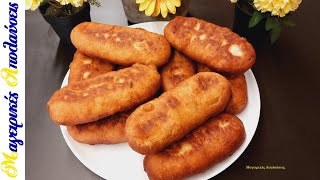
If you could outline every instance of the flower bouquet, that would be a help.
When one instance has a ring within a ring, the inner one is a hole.
[[[33,11],[39,8],[40,12],[43,17],[51,26],[58,35],[63,43],[72,44],[70,38],[70,32],[74,27],[82,22],[91,21],[90,12],[90,4],[95,5],[99,7],[100,3],[96,0],[25,0],[26,4],[26,10],[29,10]]]
[[[56,13],[53,11],[49,12],[50,16],[51,15],[58,16],[66,16],[71,15],[77,12],[77,8],[78,10],[80,6],[81,8],[85,2],[87,2],[98,7],[102,6],[101,5],[97,0],[25,0],[25,5],[26,3],[25,9],[28,10],[34,11],[35,10],[40,6],[42,6],[48,3],[50,5],[54,8],[61,10],[55,14],[50,14],[51,12]]]
[[[291,27],[295,26],[295,23],[289,19],[289,15],[297,9],[302,1],[303,0],[229,0],[233,3],[235,3],[240,10],[247,15],[251,17],[250,18],[248,25],[249,28],[252,28],[264,22],[264,28],[270,35],[270,40],[271,44],[275,43],[279,39],[283,26]]]

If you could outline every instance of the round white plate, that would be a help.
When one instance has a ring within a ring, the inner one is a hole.
[[[74,141],[67,131],[66,126],[61,126],[61,130],[65,140],[71,150],[78,159],[89,169],[101,177],[110,180],[122,180],[126,179],[137,180],[147,180],[149,176],[144,172],[143,163],[144,156],[137,153],[130,148],[127,143],[123,143],[114,145],[92,145],[82,144]],[[215,176],[227,168],[242,154],[252,139],[258,124],[260,112],[260,98],[258,86],[255,77],[251,70],[248,70],[245,74],[247,83],[248,97],[248,104],[245,110],[241,113],[237,115],[243,122],[246,132],[246,139],[239,149],[231,156],[202,173],[196,175],[189,178],[191,180],[205,180]],[[155,33],[163,34],[163,30],[167,23],[168,22],[151,22],[147,23],[143,23],[130,26],[137,28],[142,28]],[[67,86],[69,72],[67,72],[61,87]]]

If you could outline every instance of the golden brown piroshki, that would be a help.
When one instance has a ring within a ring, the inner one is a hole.
[[[193,59],[193,60],[206,65],[213,69],[217,72],[234,76],[242,74],[246,71],[251,68],[255,61],[256,57],[255,51],[250,43],[246,39],[231,31],[230,29],[221,27],[216,25],[196,18],[180,17],[176,17],[169,22],[164,31],[164,34],[170,44],[176,49]]]
[[[69,67],[70,68],[70,72],[68,80],[68,84],[72,84],[92,77],[112,71],[114,69],[114,65],[102,60],[95,58],[90,57],[83,54],[79,51],[77,51],[74,55],[73,61],[71,63]]]
[[[234,153],[244,141],[245,137],[245,130],[241,120],[235,116],[223,113],[216,117],[212,118],[191,132],[181,140],[178,142],[173,144],[161,152],[145,156],[144,161],[144,168],[150,180],[179,180],[206,170],[221,161],[222,161]]]
[[[90,144],[115,144],[119,143],[124,142],[126,141],[125,128],[126,121],[132,111],[124,111],[126,112],[121,112],[116,114],[99,120],[94,122],[82,124],[71,126],[67,126],[67,129],[71,137],[76,141],[81,143]]]
[[[169,60],[171,49],[169,44],[164,36],[144,30],[144,29],[102,24],[91,22],[85,22],[76,26],[71,33],[71,38],[72,42],[77,49],[83,53],[90,56],[106,60],[114,64],[123,65],[131,65],[136,63],[147,64],[153,64],[157,66],[160,66],[164,64]]]
[[[247,89],[246,80],[244,75],[240,75],[240,76],[233,77],[231,78],[227,78],[230,84],[231,90],[231,96],[229,101],[225,109],[225,112],[231,114],[237,114],[243,111],[247,105]]]
[[[132,111],[126,111],[124,112],[120,112],[114,115],[89,123],[82,124],[71,126],[67,126],[67,129],[71,137],[76,141],[81,143],[90,144],[115,144],[127,141],[126,140],[125,131],[125,123],[127,118]],[[78,51],[74,54],[74,58],[70,65],[70,72],[68,82],[68,84],[71,84],[87,79],[112,71],[115,66],[103,60],[89,57]]]
[[[67,86],[55,92],[47,104],[48,111],[51,118],[55,123],[62,125],[74,125],[92,122],[112,115],[118,112],[125,111],[146,101],[154,95],[158,90],[160,86],[160,77],[155,66],[149,65],[136,64],[132,66],[118,71],[113,71],[105,74],[73,84]]]
[[[161,75],[162,87],[164,91],[167,91],[177,86],[179,83],[192,76],[196,73],[194,63],[185,56],[179,52],[178,51],[174,51],[174,53],[172,53],[171,57],[168,63],[162,68]]]
[[[228,81],[222,76],[213,72],[207,72],[203,73],[199,73],[182,82],[176,87],[164,93],[159,97],[140,106],[128,117],[126,124],[126,133],[130,147],[137,152],[143,154],[149,154],[158,152],[174,142],[180,139],[193,129],[195,128],[204,122],[210,117],[218,114],[223,111],[229,99],[231,91]]]

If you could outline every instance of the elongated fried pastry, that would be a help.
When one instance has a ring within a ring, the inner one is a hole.
[[[164,93],[159,97],[140,106],[128,117],[126,124],[126,133],[130,147],[137,152],[143,154],[148,154],[155,153],[163,149],[170,144],[180,139],[193,129],[195,128],[204,122],[210,117],[223,111],[229,99],[231,91],[227,80],[222,76],[216,73],[210,72],[199,73],[182,82],[176,87]]]
[[[181,82],[195,74],[195,68],[191,60],[190,60],[182,54],[177,51],[175,51],[172,55],[169,61],[163,68],[160,74],[161,74],[162,86],[163,90],[166,91],[175,87]]]
[[[47,104],[49,115],[54,122],[61,125],[73,125],[86,123],[96,121],[105,117],[115,114],[115,113],[128,110],[133,107],[144,102],[153,96],[158,90],[160,86],[160,77],[155,66],[136,64],[128,68],[117,71],[113,71],[102,75],[73,84],[67,86],[55,92]]]
[[[176,17],[175,19],[171,20],[165,28],[164,34],[170,44],[176,49],[198,62],[206,65],[218,72],[229,75],[239,75],[251,68],[255,61],[256,55],[252,46],[246,39],[241,37],[227,28],[224,28],[208,22],[194,18],[180,17]]]
[[[128,116],[130,115],[131,111],[127,111],[125,112],[121,112],[103,119],[89,123],[71,126],[67,126],[67,129],[71,137],[78,142],[88,144],[115,144],[127,141],[126,140],[125,131],[125,123]],[[68,82],[70,84],[76,83],[83,80],[92,78],[105,73],[112,71],[114,67],[113,65],[105,61],[98,59],[89,57],[78,51],[74,54],[74,58],[70,66],[70,72]]]
[[[103,24],[91,22],[85,22],[76,26],[71,33],[71,38],[72,42],[77,49],[87,55],[106,60],[112,63],[122,65],[131,65],[135,63],[149,64],[153,64],[157,66],[161,66],[167,62],[170,56],[171,50],[170,46],[164,36],[141,29]]]
[[[245,136],[245,130],[241,121],[235,116],[227,114],[220,114],[220,115],[207,121],[207,122],[194,130],[180,141],[173,144],[164,150],[158,153],[144,156],[144,168],[149,177],[150,180],[179,180],[184,178],[204,171],[233,154],[240,146],[244,142]]]
[[[231,114],[237,114],[243,111],[247,105],[247,89],[246,80],[244,75],[240,75],[240,76],[229,78],[228,79],[229,82],[231,86],[231,96],[229,101],[226,107],[225,112]]]
[[[125,112],[121,112],[103,119],[94,122],[76,125],[74,126],[67,126],[67,129],[71,137],[76,141],[81,143],[90,144],[115,144],[119,143],[124,142],[126,141],[125,128],[126,121],[132,111],[127,111]]]
[[[232,77],[227,77],[228,80],[230,84],[231,90],[231,96],[229,101],[225,109],[225,112],[231,114],[237,114],[243,111],[247,105],[247,88],[245,76],[243,74],[238,76]],[[197,62],[197,66],[198,72],[212,72],[212,71],[208,66],[198,63]]]
[[[77,51],[74,56],[74,58],[69,67],[70,67],[70,72],[68,80],[68,83],[71,84],[87,79],[91,78],[92,77],[112,71],[115,67],[113,65],[105,61],[96,58],[92,58],[81,53],[82,52]]]

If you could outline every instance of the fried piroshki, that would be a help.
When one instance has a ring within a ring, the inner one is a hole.
[[[77,51],[74,55],[73,61],[71,63],[69,67],[70,68],[70,72],[68,80],[68,84],[72,84],[92,77],[109,72],[113,70],[114,70],[114,65],[105,61],[95,58],[90,57],[83,54],[79,51]]]
[[[127,111],[118,113],[114,115],[104,118],[94,122],[82,124],[71,126],[67,126],[67,129],[71,137],[76,141],[81,143],[90,144],[115,144],[119,143],[124,142],[127,140],[125,133],[125,127],[126,121],[130,114],[131,114],[132,110],[131,111]]]
[[[164,36],[155,33],[149,32],[143,29],[103,24],[91,22],[85,22],[76,26],[72,31],[70,36],[73,44],[78,50],[87,55],[105,60],[114,64],[123,65],[131,65],[136,63],[147,64],[153,64],[157,66],[160,66],[166,63],[169,59],[171,51],[171,48]]]
[[[176,87],[164,93],[159,97],[140,106],[128,117],[126,124],[126,133],[130,147],[137,152],[143,154],[147,154],[156,153],[172,143],[180,139],[193,129],[195,128],[204,122],[210,117],[218,114],[223,111],[229,100],[230,94],[231,92],[229,84],[226,78],[214,72],[205,72],[203,73],[199,73],[182,82]]]
[[[196,61],[206,65],[218,72],[225,75],[234,76],[242,74],[246,71],[251,68],[255,61],[256,57],[255,51],[251,44],[246,39],[241,37],[227,28],[224,28],[208,22],[194,18],[182,17],[179,16],[170,21],[166,27],[165,26],[164,34],[170,44],[176,49]]]
[[[146,155],[144,159],[144,168],[150,180],[179,180],[206,170],[221,161],[222,161],[234,153],[241,145],[244,141],[245,137],[245,130],[241,120],[236,117],[236,116],[223,113],[209,120],[191,132],[180,141],[169,146],[169,147],[158,153]]]
[[[89,123],[82,124],[71,126],[67,126],[67,129],[71,137],[76,141],[81,143],[90,144],[115,144],[127,141],[126,140],[125,131],[125,123],[127,118],[132,111],[126,111],[124,112],[120,112],[114,115]],[[82,52],[77,51],[74,56],[74,58],[70,65],[70,72],[68,82],[68,84],[71,84],[103,74],[111,71],[114,69],[114,65],[96,58],[92,58],[81,53]]]
[[[51,118],[55,123],[62,125],[74,125],[92,122],[96,121],[105,117],[107,117],[119,112],[125,111],[148,100],[157,92],[160,86],[160,76],[155,66],[153,65],[148,65],[136,64],[132,66],[118,71],[113,71],[90,79],[84,80],[74,84],[69,85],[55,92],[48,102],[47,105],[48,111]]]
[[[168,63],[162,68],[161,75],[162,87],[164,91],[166,91],[175,87],[181,82],[188,78],[192,76],[196,73],[194,65],[191,60],[186,57],[178,51],[174,51]]]
[[[233,77],[231,78],[227,78],[230,84],[231,90],[231,96],[229,101],[225,109],[225,112],[231,114],[237,114],[243,111],[247,105],[248,100],[247,99],[247,89],[246,80],[244,75],[240,75],[240,76]]]

